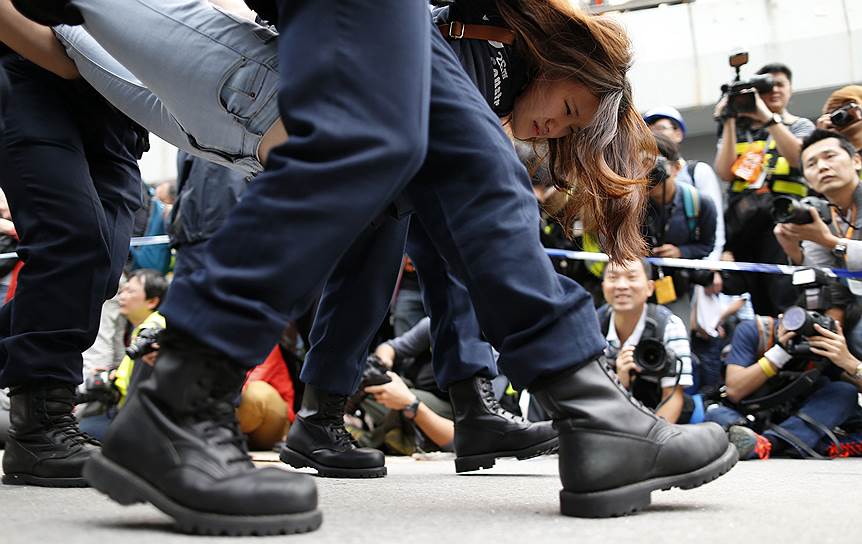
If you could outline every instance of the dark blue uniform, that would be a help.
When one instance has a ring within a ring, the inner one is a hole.
[[[141,206],[142,186],[137,163],[144,146],[144,135],[125,117],[107,103],[84,82],[62,80],[5,49],[0,61],[8,76],[11,90],[3,118],[3,144],[0,148],[0,185],[7,196],[19,239],[18,254],[25,264],[20,273],[15,299],[0,310],[0,387],[20,385],[34,380],[49,379],[76,384],[82,381],[82,352],[95,342],[103,302],[114,295],[128,253],[134,212]]]
[[[424,2],[380,0],[372,11],[364,1],[281,2],[280,7],[281,112],[290,139],[270,154],[267,171],[256,178],[227,221],[206,246],[205,268],[175,282],[163,310],[169,323],[248,366],[258,364],[270,350],[287,320],[301,314],[357,238],[403,193],[412,203],[415,218],[448,266],[466,285],[484,334],[501,352],[501,365],[517,387],[526,386],[538,376],[590,362],[604,347],[590,296],[576,284],[556,275],[538,240],[538,212],[526,172],[492,112],[431,22]],[[353,336],[356,330],[329,330],[330,334]],[[367,290],[379,289],[385,279],[378,278]],[[415,49],[400,47],[404,43],[416,43]]]

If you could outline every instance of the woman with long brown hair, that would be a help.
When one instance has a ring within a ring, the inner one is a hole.
[[[532,425],[501,410],[487,382],[494,363],[464,361],[462,347],[490,356],[490,348],[479,340],[483,332],[500,349],[507,373],[517,387],[531,386],[565,434],[560,439],[564,514],[600,516],[620,515],[648,505],[650,491],[675,486],[695,487],[727,471],[737,459],[720,427],[674,428],[626,398],[596,358],[604,345],[588,295],[574,283],[556,277],[538,245],[538,215],[526,189],[527,175],[515,162],[485,104],[481,105],[439,35],[431,40],[431,86],[428,148],[422,168],[405,186],[418,216],[409,249],[424,282],[435,335],[435,367],[439,384],[449,389],[456,417],[455,449],[465,471],[489,466],[497,456],[534,456],[555,441],[546,435],[547,426]],[[552,172],[560,188],[569,194],[568,217],[579,216],[600,234],[615,261],[639,254],[643,248],[638,232],[644,199],[645,156],[653,151],[646,128],[634,110],[625,75],[631,60],[626,37],[613,22],[580,14],[563,2],[514,1],[472,2],[433,12],[465,69],[497,114],[507,120],[516,138],[548,142]],[[323,340],[355,345],[382,314],[365,309],[356,316],[377,315],[354,324],[346,336],[324,309],[347,313],[352,299],[365,300],[370,289],[382,289],[375,303],[385,310],[387,299],[378,276],[392,273],[352,249],[338,265],[336,281],[319,307],[326,318],[301,375],[315,395],[306,412],[338,438],[340,386],[358,383],[357,358],[342,345],[344,359],[335,358],[336,348],[314,360]],[[164,44],[147,33],[164,33],[171,23],[138,19],[137,5],[148,4],[170,11],[180,4],[211,20],[197,2],[130,1],[137,29],[122,25],[109,0],[72,0],[83,11],[87,29],[133,74],[138,75],[168,106],[193,107],[195,98],[175,78],[199,68],[206,76],[211,67],[189,60],[163,57]],[[290,115],[291,102],[281,101],[285,126],[293,128],[298,147],[315,135],[316,121]],[[254,290],[272,286],[281,310],[295,293],[275,284],[270,271],[283,267],[259,267]],[[326,225],[324,234],[342,244],[354,201],[342,202],[330,197],[326,202],[345,216],[342,225]],[[291,186],[287,166],[277,164],[250,188]],[[194,299],[192,282],[208,292],[221,287],[208,278],[225,272],[201,270],[177,292]],[[267,200],[241,202],[233,225],[244,229],[259,216],[251,205]],[[470,113],[463,125],[492,145],[484,147],[458,134],[458,112]],[[350,446],[317,442],[312,449],[351,457]],[[281,217],[280,240],[298,238],[289,226]],[[233,302],[218,297],[221,306],[210,308],[220,319]],[[248,261],[243,261],[231,278],[250,277]],[[226,294],[238,294],[243,288],[225,276]],[[359,101],[347,94],[333,98],[342,107]],[[321,255],[307,263],[321,270],[329,257]],[[214,84],[222,101],[229,101],[223,82]],[[210,248],[217,253],[228,246],[224,236]],[[313,149],[311,153],[323,165],[327,150]],[[75,60],[85,62],[78,47],[67,48]],[[282,85],[294,90],[283,65]],[[476,196],[463,190],[475,178]],[[499,152],[498,158],[479,155],[487,149]],[[503,33],[480,34],[497,25]],[[420,118],[424,111],[397,112]],[[382,178],[376,185],[395,188]],[[319,89],[302,89],[306,97]],[[188,321],[190,332],[201,328]],[[278,149],[292,149],[290,140]],[[461,280],[470,287],[468,299]],[[312,211],[309,203],[298,211]],[[349,116],[349,106],[338,112]]]

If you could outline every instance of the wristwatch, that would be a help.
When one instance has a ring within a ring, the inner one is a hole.
[[[840,238],[837,242],[831,252],[833,256],[838,258],[842,258],[846,257],[847,250],[848,240],[844,238]]]
[[[763,126],[767,128],[770,127],[774,125],[780,124],[784,121],[783,120],[782,116],[778,113],[773,113],[771,119]]]
[[[402,413],[406,418],[411,420],[415,418],[418,412],[418,410],[420,403],[420,401],[417,397],[413,402],[405,407],[402,411]]]
[[[854,373],[853,377],[858,380],[862,380],[862,363],[860,363],[856,368],[855,375]]]

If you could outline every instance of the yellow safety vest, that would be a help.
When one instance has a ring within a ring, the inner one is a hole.
[[[769,147],[763,157],[763,167],[767,173],[766,184],[773,193],[779,193],[804,197],[808,195],[808,188],[801,171],[797,168],[792,168],[785,157],[778,155],[775,139],[770,139]],[[751,142],[744,141],[736,143],[736,153],[738,157],[748,152],[762,153],[766,144],[767,140],[756,140]],[[748,189],[748,181],[736,177],[732,183],[731,188],[732,192],[739,193]]]

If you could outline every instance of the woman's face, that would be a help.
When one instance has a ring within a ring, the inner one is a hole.
[[[516,98],[511,118],[511,129],[515,138],[523,140],[560,138],[573,133],[578,129],[585,127],[593,120],[599,105],[599,99],[580,82],[569,80],[557,80],[553,81],[537,78]]]

